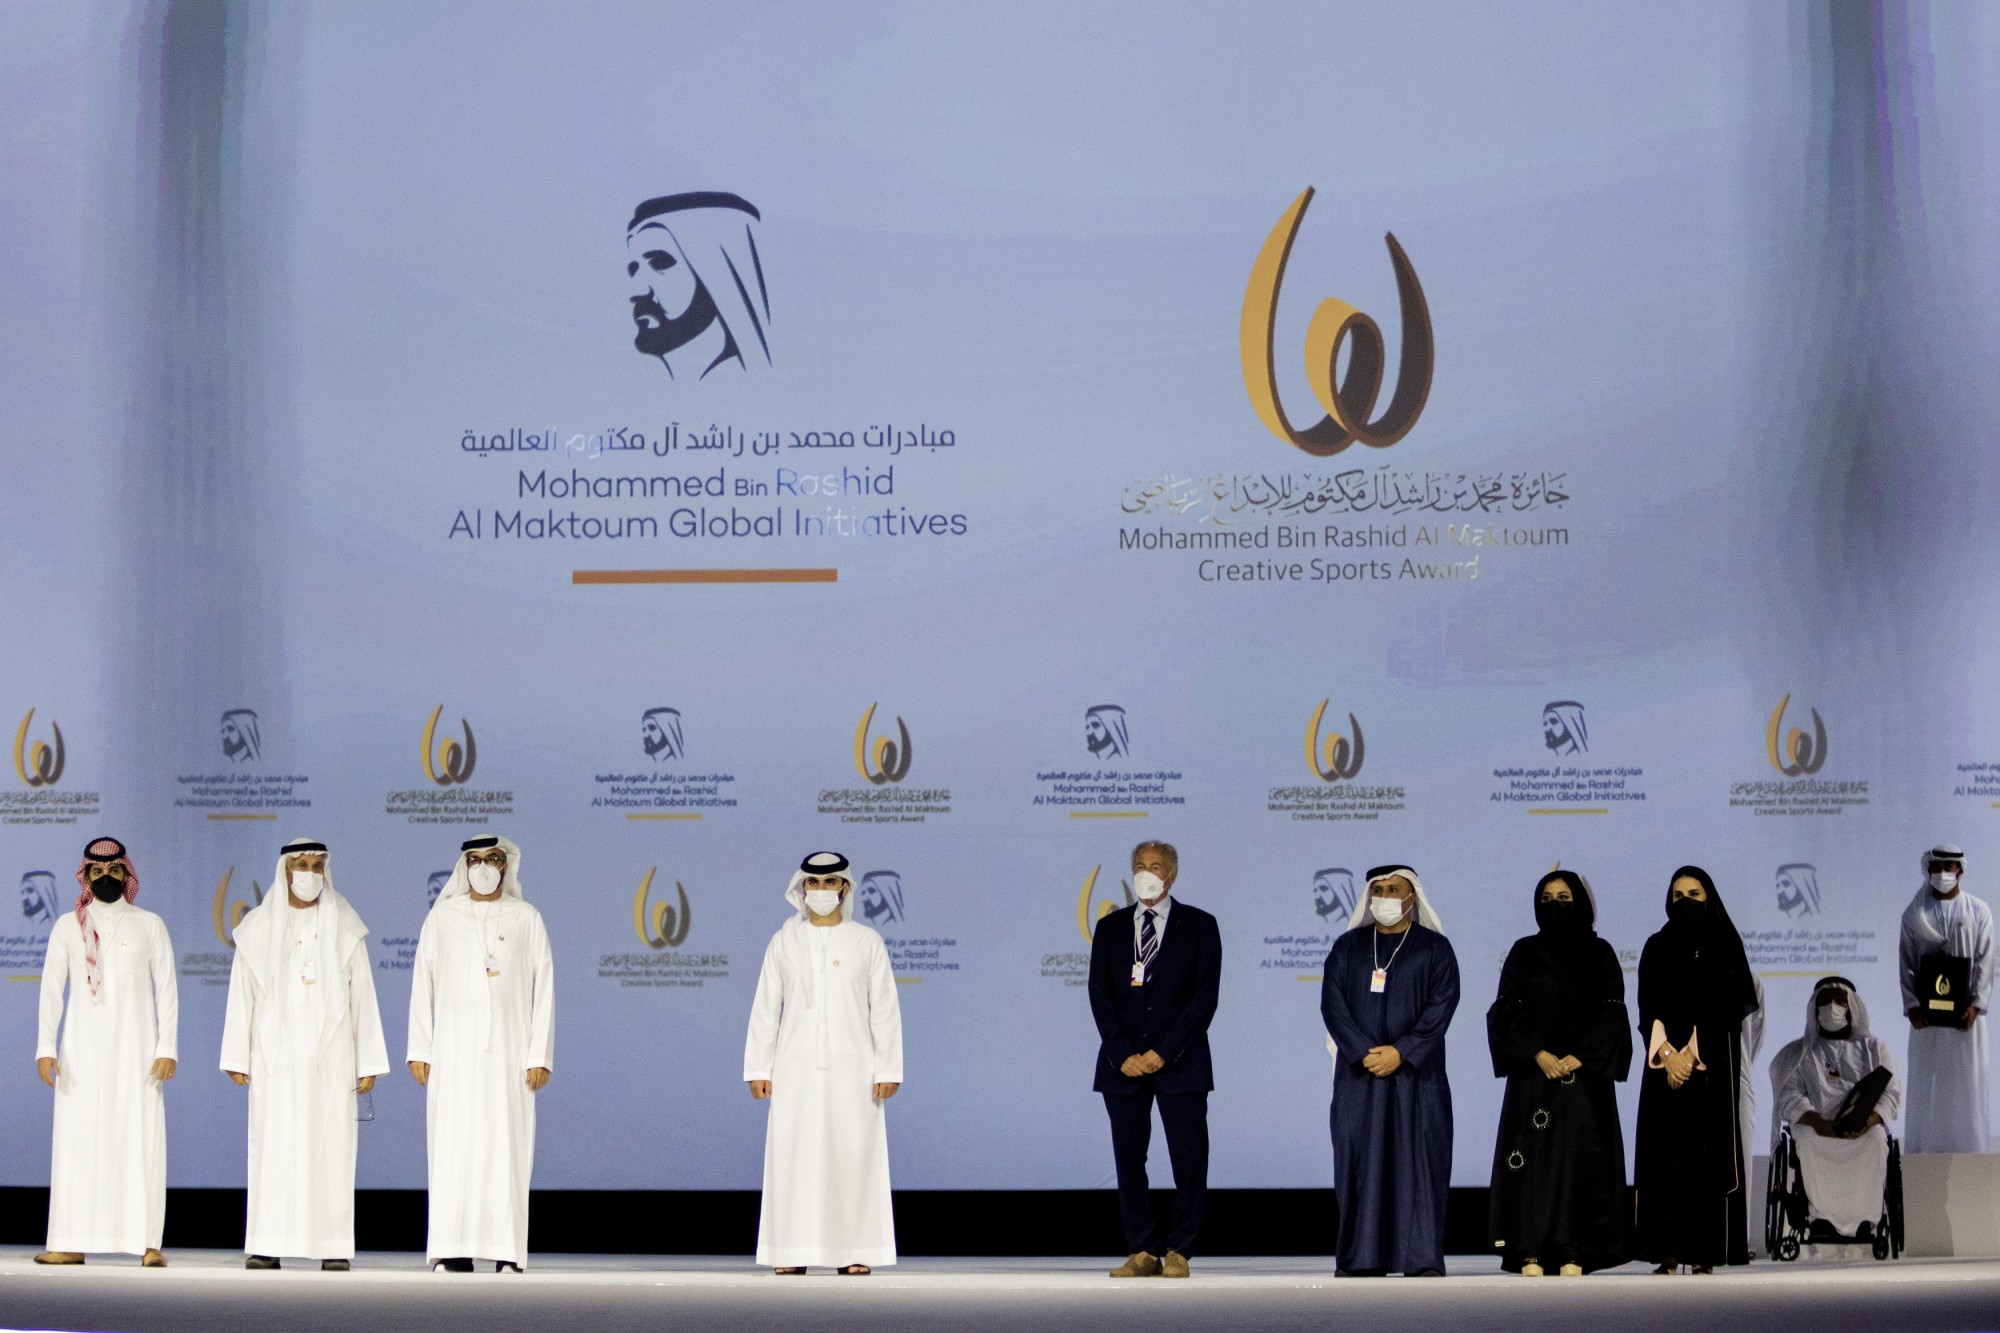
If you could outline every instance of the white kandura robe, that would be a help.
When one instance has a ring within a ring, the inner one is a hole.
[[[1988,1151],[1988,1020],[1983,1012],[1968,1031],[1939,1027],[1910,1030],[1906,1078],[1905,1145],[1911,1153],[1982,1153]],[[1899,972],[1905,1011],[1922,1004],[1914,989],[1918,962],[1925,953],[1942,950],[1971,960],[1968,1003],[1984,1010],[1990,1005],[1994,978],[1994,929],[1991,909],[1964,888],[1952,899],[1939,899],[1926,888],[1921,890],[1903,914],[1899,952]]]
[[[150,1073],[155,1059],[177,1059],[178,1004],[174,954],[164,921],[157,915],[120,900],[107,904],[93,901],[86,909],[99,932],[99,995],[93,996],[85,978],[84,936],[73,912],[65,912],[52,927],[41,982],[37,1058],[57,1057],[47,1248],[55,1252],[140,1253],[161,1245],[165,1212],[166,1142],[163,1084]],[[70,992],[66,1022],[63,995],[66,982]]]
[[[249,1074],[248,1199],[245,1251],[257,1255],[352,1260],[355,1252],[353,1216],[357,1133],[356,1084],[361,1076],[379,1076],[390,1069],[362,922],[346,900],[327,887],[312,908],[293,908],[281,891],[250,912],[237,928],[220,1063],[224,1071]],[[303,981],[309,963],[314,984]]]
[[[1781,1080],[1774,1060],[1774,1094],[1777,1116],[1792,1126],[1810,1217],[1826,1220],[1844,1235],[1853,1235],[1862,1222],[1878,1222],[1883,1214],[1889,1152],[1886,1123],[1895,1120],[1901,1093],[1893,1079],[1874,1107],[1884,1122],[1852,1140],[1824,1136],[1798,1123],[1808,1111],[1831,1118],[1855,1084],[1879,1067],[1894,1068],[1887,1043],[1869,1033],[1841,1039],[1818,1035],[1813,1038],[1786,1047],[1784,1075]]]
[[[542,918],[533,906],[513,896],[485,904],[461,895],[439,899],[422,928],[413,968],[407,1059],[429,1065],[426,1120],[429,1169],[428,1260],[464,1257],[525,1265],[536,1112],[525,1074],[531,1068],[553,1069],[553,960]],[[486,949],[492,944],[499,975],[487,976]]]
[[[885,1109],[873,1096],[873,1084],[903,1082],[902,1032],[896,983],[886,947],[874,929],[851,921],[821,928],[795,916],[772,937],[763,960],[746,1040],[744,1079],[772,1082],[756,1263],[770,1267],[888,1265],[896,1263]]]

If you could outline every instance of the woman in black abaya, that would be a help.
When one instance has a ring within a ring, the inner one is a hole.
[[[1537,883],[1533,905],[1539,932],[1515,942],[1503,966],[1498,995],[1486,1017],[1495,1076],[1507,1079],[1490,1190],[1490,1234],[1506,1269],[1535,1277],[1549,1271],[1575,1277],[1628,1259],[1624,1147],[1614,1087],[1629,1074],[1632,1048],[1622,966],[1611,946],[1594,933],[1595,900],[1584,877],[1558,868]]]
[[[1658,1273],[1674,1273],[1685,1264],[1698,1273],[1748,1262],[1747,1201],[1750,1173],[1739,1126],[1742,1026],[1760,1003],[1741,940],[1708,874],[1696,866],[1683,866],[1670,878],[1667,924],[1646,943],[1638,970],[1639,1033],[1647,1054],[1640,1099],[1634,1173],[1638,1256],[1658,1264]]]

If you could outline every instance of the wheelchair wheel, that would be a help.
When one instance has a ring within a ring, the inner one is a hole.
[[[1890,1253],[1890,1239],[1886,1227],[1881,1227],[1875,1231],[1872,1242],[1872,1249],[1874,1258],[1879,1261],[1888,1260]]]
[[[1799,1257],[1800,1251],[1800,1242],[1796,1235],[1787,1233],[1779,1239],[1776,1249],[1776,1256],[1780,1261],[1787,1262],[1795,1261]]]

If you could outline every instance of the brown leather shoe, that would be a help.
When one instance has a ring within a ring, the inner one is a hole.
[[[141,1266],[147,1268],[164,1268],[168,1266],[167,1261],[159,1249],[148,1249],[141,1260]]]
[[[35,1256],[34,1262],[38,1264],[70,1266],[85,1264],[85,1255],[77,1252],[67,1252],[45,1251]]]
[[[1153,1277],[1161,1274],[1161,1261],[1149,1253],[1139,1252],[1130,1255],[1124,1264],[1111,1270],[1109,1275],[1113,1278],[1130,1278]]]
[[[1169,1250],[1161,1264],[1160,1276],[1167,1278],[1186,1278],[1191,1275],[1187,1260],[1177,1251]]]

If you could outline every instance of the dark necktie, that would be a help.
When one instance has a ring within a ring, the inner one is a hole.
[[[1159,940],[1155,925],[1156,913],[1152,908],[1143,913],[1139,944],[1139,959],[1141,963],[1149,966],[1158,950]]]

